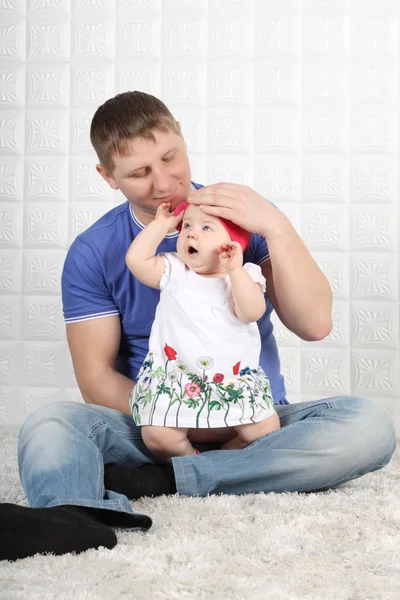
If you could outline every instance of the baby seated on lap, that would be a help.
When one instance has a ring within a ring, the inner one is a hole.
[[[158,207],[155,219],[134,239],[126,255],[126,262],[133,275],[144,284],[162,290],[149,340],[149,349],[130,397],[130,405],[135,422],[142,427],[142,439],[152,453],[167,461],[172,457],[196,454],[191,442],[221,442],[223,449],[240,449],[257,439],[280,428],[279,418],[274,408],[269,380],[258,362],[262,343],[256,321],[265,313],[265,280],[258,265],[243,262],[243,253],[250,241],[250,234],[230,221],[205,214],[200,207],[182,201],[171,214],[169,203],[163,203]],[[177,252],[156,255],[157,248],[166,235],[176,229],[180,231],[177,243]]]

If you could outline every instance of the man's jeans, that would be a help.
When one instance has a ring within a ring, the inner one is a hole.
[[[173,458],[173,465],[178,493],[187,496],[205,496],[209,494],[242,494],[256,492],[313,491],[332,487],[381,468],[388,463],[395,449],[394,427],[387,411],[375,402],[359,397],[336,397],[313,402],[275,406],[281,421],[281,429],[258,439],[242,450],[208,450],[216,445],[196,444],[202,454]],[[131,416],[101,406],[69,402],[50,404],[37,410],[27,418],[20,431],[18,454],[21,481],[31,507],[51,507],[59,505],[77,505],[133,513],[132,508],[126,496],[104,489],[104,464],[134,467],[158,462],[142,442],[140,427],[135,425]]]

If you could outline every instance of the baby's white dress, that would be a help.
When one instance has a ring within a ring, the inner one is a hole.
[[[176,253],[164,253],[165,271],[160,282],[160,296],[149,340],[149,350],[139,372],[136,384],[130,397],[130,405],[133,417],[137,425],[149,425],[190,428],[211,428],[232,426],[264,420],[275,413],[269,380],[259,364],[261,341],[257,323],[245,323],[234,314],[229,275],[219,278],[204,277],[188,269]],[[254,282],[258,282],[265,293],[265,280],[258,265],[247,263],[243,266]]]

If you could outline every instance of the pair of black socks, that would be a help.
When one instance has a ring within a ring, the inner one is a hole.
[[[117,543],[117,537],[112,528],[124,528],[145,531],[151,527],[152,522],[149,516],[88,507],[65,505],[47,508],[33,508],[10,504],[0,504],[0,560],[9,560],[13,561],[40,553],[49,553],[60,555],[70,552],[80,553],[90,549],[96,549],[102,546],[111,550]],[[146,465],[135,469],[122,467],[105,468],[105,488],[125,495],[130,499],[134,500],[144,496],[156,496],[175,493],[176,489],[172,466]]]

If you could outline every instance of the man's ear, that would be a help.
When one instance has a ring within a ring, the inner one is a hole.
[[[100,163],[96,165],[96,170],[112,188],[116,190],[118,189],[118,186],[115,181],[113,177],[104,165]]]

